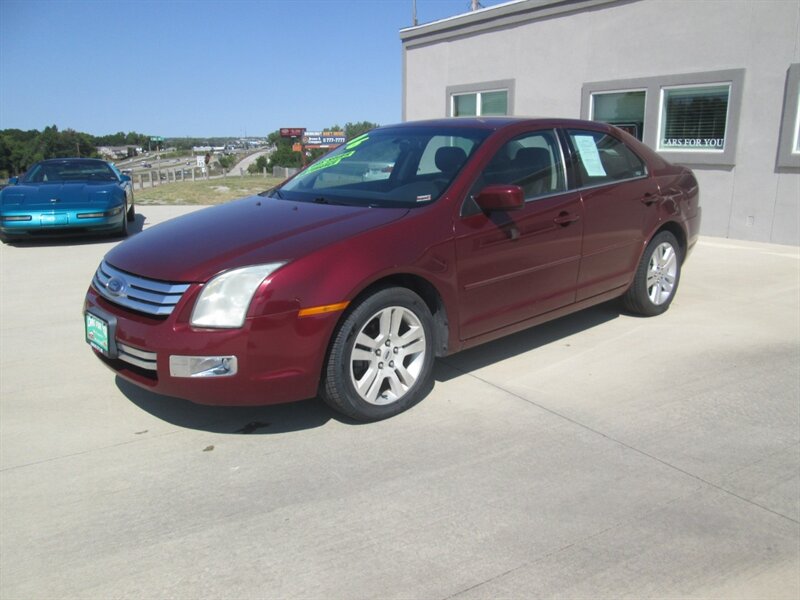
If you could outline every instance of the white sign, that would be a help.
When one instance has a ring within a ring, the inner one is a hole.
[[[604,177],[607,175],[602,164],[594,138],[588,135],[575,135],[573,138],[587,173],[591,177]]]

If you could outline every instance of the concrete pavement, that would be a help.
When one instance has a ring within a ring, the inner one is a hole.
[[[798,598],[800,591],[800,256],[797,248],[704,238],[686,264],[677,298],[666,315],[650,319],[631,317],[607,304],[437,362],[434,392],[410,412],[380,423],[359,426],[340,419],[317,400],[276,407],[237,409],[204,407],[144,392],[118,379],[95,359],[83,340],[81,309],[84,292],[101,257],[115,242],[96,239],[0,246],[0,598],[456,598]],[[136,230],[195,208],[142,206]]]

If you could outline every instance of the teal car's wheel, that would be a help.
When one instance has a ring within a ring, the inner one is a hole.
[[[127,201],[124,208],[123,217],[121,223],[117,231],[116,236],[123,238],[128,236],[128,220],[129,222]]]
[[[136,215],[135,210],[135,205],[131,204],[128,209],[126,213],[126,218],[127,222],[134,222],[135,220]]]

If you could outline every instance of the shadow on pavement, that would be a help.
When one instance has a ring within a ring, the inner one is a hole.
[[[346,424],[357,425],[362,424],[336,413],[317,398],[279,405],[244,407],[205,406],[147,391],[117,376],[116,381],[118,389],[134,404],[161,420],[186,428],[226,434],[274,434],[305,430],[322,426],[332,419]],[[442,382],[569,337],[575,334],[618,318],[621,314],[618,303],[609,302],[480,346],[437,361],[435,369],[435,381]]]
[[[316,428],[333,419],[347,423],[351,422],[331,410],[319,399],[311,399],[287,404],[249,407],[211,406],[196,404],[177,398],[160,395],[139,387],[118,376],[115,381],[118,389],[132,402],[143,410],[162,420],[181,427],[217,433],[234,434],[275,434]]]
[[[434,372],[437,382],[445,382],[466,373],[483,368],[512,357],[547,345],[569,337],[575,334],[613,320],[623,314],[620,303],[616,301],[611,301],[525,330],[507,337],[472,348],[439,360],[439,368]]]

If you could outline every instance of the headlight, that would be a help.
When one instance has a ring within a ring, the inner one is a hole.
[[[195,304],[191,319],[191,325],[199,327],[222,328],[237,328],[243,325],[250,303],[255,292],[264,280],[276,270],[286,263],[279,262],[246,267],[225,272],[212,278],[205,286]]]

